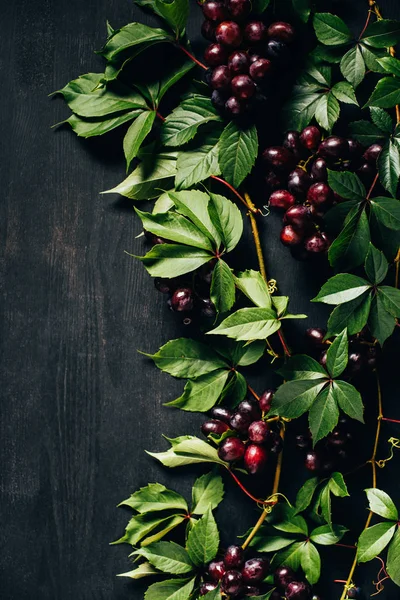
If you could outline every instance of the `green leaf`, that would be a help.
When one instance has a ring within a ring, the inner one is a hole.
[[[342,526],[338,525],[333,525],[332,528],[328,525],[324,525],[316,528],[312,531],[310,535],[310,539],[315,543],[321,545],[332,545],[337,543],[341,540],[348,529]]]
[[[371,287],[370,283],[366,280],[360,277],[346,273],[341,273],[331,278],[324,284],[316,297],[311,302],[322,302],[326,304],[339,304],[346,303],[359,297]]]
[[[346,326],[349,336],[359,332],[363,329],[367,322],[370,311],[371,303],[371,294],[364,294],[354,300],[338,306],[334,309],[329,318],[328,323],[328,331],[327,336],[330,337],[334,335],[338,335]]]
[[[313,497],[316,489],[319,485],[319,481],[318,477],[312,477],[305,482],[298,492],[296,498],[295,509],[296,507],[296,514],[303,511],[310,506]]]
[[[319,393],[326,384],[326,379],[300,380],[287,382],[280,386],[274,396],[271,409],[269,415],[277,415],[288,418],[297,418],[309,410]]]
[[[236,285],[239,289],[242,292],[250,299],[252,303],[261,308],[271,308],[271,298],[267,284],[259,271],[247,270],[239,273],[234,278]]]
[[[279,369],[278,373],[285,379],[290,380],[294,379],[307,380],[314,380],[328,377],[326,370],[314,359],[306,355],[294,355]]]
[[[142,222],[144,229],[156,235],[174,242],[203,249],[209,251],[213,251],[213,246],[208,236],[206,235],[195,225],[185,217],[177,213],[171,212],[157,214],[153,214],[140,211],[139,209],[135,209],[136,214],[138,215]]]
[[[331,91],[329,93],[322,95],[315,108],[315,117],[320,126],[327,131],[331,131],[331,130],[338,119],[340,114],[340,107],[338,102],[335,96]]]
[[[213,175],[219,175],[221,171],[218,159],[220,132],[218,128],[197,138],[198,147],[189,148],[178,153],[176,178],[175,183],[177,190],[185,189],[189,188]]]
[[[347,200],[352,200],[361,201],[365,199],[366,195],[365,187],[357,175],[354,173],[346,171],[336,171],[328,170],[328,183],[332,190]]]
[[[195,577],[189,581],[186,579],[176,579],[166,580],[152,584],[145,593],[144,598],[146,600],[189,600],[195,584]]]
[[[362,53],[358,44],[357,44],[347,52],[342,58],[340,64],[340,70],[347,81],[351,83],[354,88],[358,86],[364,78],[366,70],[365,69],[365,65]]]
[[[392,119],[390,115],[384,110],[376,107],[371,107],[370,110],[371,118],[374,124],[383,132],[389,135],[391,134],[394,128],[394,124]]]
[[[271,298],[272,304],[276,310],[279,317],[282,317],[285,313],[286,312],[289,300],[289,296],[272,296]]]
[[[349,495],[343,476],[340,472],[333,472],[329,480],[329,489],[335,496],[340,497],[345,497]]]
[[[137,200],[147,200],[159,197],[162,191],[170,189],[173,185],[176,172],[176,155],[173,153],[168,154],[164,153],[160,155],[151,155],[146,157],[126,179],[114,188],[103,192],[103,194],[110,193],[120,194],[126,197]]]
[[[296,542],[289,547],[275,554],[271,562],[271,568],[274,569],[280,565],[284,565],[290,567],[295,571],[299,570],[300,566],[300,561],[302,550],[303,542]]]
[[[137,257],[144,265],[146,269],[152,277],[173,278],[193,271],[213,258],[213,254],[201,249],[175,244],[157,244],[143,257]]]
[[[180,80],[193,68],[194,68],[195,64],[192,60],[186,60],[183,63],[179,62],[178,67],[174,61],[171,66],[165,73],[159,83],[159,90],[157,96],[157,105],[159,103],[169,89],[176,83]]]
[[[221,594],[220,585],[218,585],[215,589],[209,592],[207,592],[203,597],[202,595],[202,600],[220,600],[221,598]],[[260,600],[262,599],[257,599]]]
[[[260,552],[275,552],[284,548],[286,548],[299,538],[292,536],[285,536],[285,537],[274,535],[267,535],[264,530],[261,530],[261,535],[255,537],[253,541],[250,545]]]
[[[200,126],[211,121],[222,121],[221,116],[214,107],[208,97],[196,96],[184,100],[166,119],[161,130],[160,137],[164,145],[169,146],[180,146],[186,143],[195,136]]]
[[[159,0],[155,0],[155,5],[157,9],[157,13],[161,15],[175,33],[178,38],[184,31],[189,14],[189,0],[175,0],[169,1]]]
[[[121,502],[120,506],[127,506],[142,514],[150,512],[155,512],[165,510],[174,510],[188,512],[188,509],[186,501],[180,494],[168,489],[163,485],[157,483],[153,484],[149,484],[131,495],[128,499]]]
[[[397,144],[393,141],[389,140],[388,144],[383,148],[378,158],[378,167],[380,180],[384,188],[389,191],[392,196],[396,196],[400,175],[400,150]]]
[[[234,361],[237,366],[248,366],[253,364],[259,360],[263,356],[266,346],[265,342],[261,341],[255,341],[255,342],[248,344],[249,343],[243,344],[240,343],[236,344],[237,347],[237,351],[234,356]]]
[[[224,486],[221,476],[212,471],[199,477],[195,482],[192,489],[192,505],[191,514],[202,515],[210,508],[213,510],[218,506],[223,499],[224,493]]]
[[[282,324],[277,320],[276,315],[273,310],[266,308],[243,308],[235,312],[222,321],[222,323],[216,328],[206,333],[213,335],[223,335],[239,341],[243,341],[259,339],[265,339],[279,329]]]
[[[394,57],[390,56],[385,56],[379,59],[378,58],[378,63],[382,66],[385,72],[392,74],[398,77],[400,77],[400,60]]]
[[[365,261],[365,270],[367,275],[369,279],[372,283],[377,284],[381,283],[385,279],[388,269],[388,263],[383,253],[371,244]]]
[[[172,446],[167,452],[154,453],[148,452],[146,453],[160,461],[164,466],[173,467],[201,463],[215,463],[227,467],[228,465],[218,457],[217,449],[206,442],[194,436],[184,436],[175,440],[169,440]]]
[[[192,529],[190,530],[187,541],[187,551],[191,559],[195,565],[200,566],[206,565],[209,562],[215,557],[218,551],[219,543],[219,533],[211,508],[208,508],[200,520],[196,522]]]
[[[381,286],[378,290],[379,296],[385,308],[392,316],[396,317],[400,317],[400,290],[393,287],[387,286]]]
[[[228,366],[210,347],[195,340],[187,338],[180,338],[171,340],[161,347],[157,353],[152,355],[148,354],[145,355],[154,360],[154,362],[159,369],[175,377],[182,378],[197,378],[201,376]]]
[[[389,338],[392,334],[396,325],[396,321],[394,316],[388,312],[384,303],[382,295],[378,293],[372,300],[368,324],[372,336],[377,339],[382,346],[388,337]]]
[[[346,368],[348,361],[348,344],[347,329],[344,329],[336,338],[329,347],[327,353],[327,361],[326,363],[327,369],[332,378],[338,377]]]
[[[208,208],[209,208],[210,198],[207,193],[196,190],[191,191],[175,192],[169,192],[168,196],[175,205],[177,212],[189,218],[196,226],[200,230],[214,242],[216,247],[219,248],[222,242],[221,235],[211,220]]]
[[[400,81],[392,77],[385,77],[380,79],[365,106],[374,106],[382,108],[390,108],[395,106],[400,103]]]
[[[323,489],[321,493],[320,500],[320,506],[323,518],[325,519],[326,523],[328,523],[331,528],[333,527],[332,522],[331,499],[331,495],[330,488],[328,483]]]
[[[182,523],[186,518],[182,516],[176,515],[165,517],[161,517],[156,514],[150,513],[143,514],[139,514],[132,517],[127,526],[124,536],[112,544],[127,543],[135,547],[140,541],[143,546],[148,540],[153,541],[153,538],[160,539],[170,531]],[[150,533],[154,534],[148,539],[147,537]]]
[[[221,395],[229,375],[229,370],[219,370],[203,375],[195,380],[190,380],[186,383],[183,394],[175,400],[165,403],[165,406],[170,406],[178,408],[182,410],[193,412],[208,412],[217,402]]]
[[[398,521],[399,515],[396,507],[389,495],[385,492],[376,488],[370,488],[365,490],[369,503],[369,509],[374,513],[387,519],[394,521]]]
[[[358,102],[354,91],[354,87],[349,83],[341,81],[337,83],[332,87],[331,91],[334,96],[340,101],[349,104],[353,104],[358,106]]]
[[[254,124],[246,128],[240,127],[236,122],[231,121],[225,128],[220,138],[219,147],[219,162],[224,178],[237,189],[253,168],[257,156],[258,148],[258,141],[257,130]]]
[[[349,128],[351,133],[351,137],[355,139],[365,146],[371,145],[377,142],[381,142],[387,138],[378,127],[374,124],[368,121],[361,120],[349,124]]]
[[[314,117],[316,106],[321,96],[320,93],[317,93],[310,91],[302,86],[298,86],[293,92],[289,101],[285,105],[283,109],[283,116],[285,127],[285,129],[291,129],[300,130],[307,126]]]
[[[386,50],[373,48],[371,46],[367,46],[362,43],[361,42],[360,46],[363,58],[365,62],[367,69],[373,72],[378,73],[385,73],[384,69],[379,63],[379,59],[386,55]]]
[[[132,161],[136,156],[138,151],[144,140],[150,132],[152,128],[156,115],[156,111],[144,111],[137,117],[129,128],[124,138],[123,145],[127,166],[128,171]]]
[[[400,201],[392,198],[377,197],[370,201],[370,205],[373,213],[377,220],[383,225],[388,228],[396,231],[400,230]]]
[[[312,435],[314,445],[320,440],[327,436],[334,428],[337,425],[339,417],[339,411],[331,384],[320,392],[310,408],[309,415],[309,424]]]
[[[125,123],[130,121],[142,113],[142,109],[136,109],[113,117],[109,119],[104,119],[104,117],[93,119],[85,119],[74,114],[73,114],[64,122],[69,124],[78,137],[86,138],[103,135]]]
[[[220,259],[215,266],[212,274],[211,291],[210,297],[218,313],[219,312],[226,312],[231,309],[235,301],[235,284],[234,277],[230,268],[224,261]]]
[[[340,45],[348,43],[352,38],[350,31],[345,23],[338,17],[330,13],[316,13],[314,17],[313,23],[316,35],[320,42],[326,45]]]
[[[160,574],[158,570],[151,566],[149,562],[145,562],[140,564],[137,568],[129,572],[123,573],[116,575],[119,577],[127,577],[135,580],[140,579],[144,577]]]
[[[120,53],[135,46],[156,42],[160,42],[173,41],[172,37],[164,30],[150,27],[141,23],[131,23],[114,32],[114,34],[110,37],[100,53],[109,61],[111,61],[117,57]]]
[[[321,561],[319,553],[315,546],[309,541],[302,544],[300,559],[301,567],[304,572],[306,578],[312,586],[317,583],[320,577],[321,565]]]
[[[359,211],[357,206],[349,213],[347,223],[340,234],[334,241],[330,247],[328,253],[330,264],[334,267],[340,269],[344,268],[351,269],[363,263],[368,250],[370,239],[370,233],[368,219],[365,210]]]
[[[208,209],[211,220],[219,232],[224,248],[229,252],[233,250],[236,247],[240,240],[243,232],[243,219],[237,206],[225,197],[217,194],[210,194],[211,200]]]
[[[394,583],[398,586],[400,586],[400,534],[399,527],[397,527],[396,531],[389,545],[388,552],[387,556],[386,569],[390,577]]]
[[[363,423],[363,411],[364,409],[361,396],[357,390],[350,384],[341,380],[337,380],[333,382],[333,391],[334,397],[340,408],[344,412],[352,418],[357,420]]]
[[[134,552],[133,555],[143,556],[145,558],[155,567],[165,573],[180,574],[178,575],[189,573],[193,570],[193,565],[188,554],[184,548],[173,542],[160,541],[149,545]]]
[[[400,40],[400,23],[397,21],[386,19],[381,19],[369,25],[362,38],[363,43],[376,48],[387,48],[391,46],[395,46]]]
[[[311,13],[310,1],[308,0],[292,0],[292,4],[295,11],[299,18],[306,24],[308,20]]]
[[[394,534],[396,528],[396,524],[389,522],[383,522],[368,528],[362,532],[359,538],[357,546],[357,558],[358,562],[367,562],[378,556],[391,540]]]
[[[305,520],[302,516],[290,514],[290,516],[286,519],[273,524],[274,529],[288,533],[308,535],[308,528],[307,524]]]
[[[309,55],[310,59],[318,63],[322,63],[326,62],[334,64],[339,63],[343,55],[342,48],[338,47],[333,47],[321,45],[317,45],[317,46]]]

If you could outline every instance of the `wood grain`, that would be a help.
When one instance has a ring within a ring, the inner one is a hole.
[[[0,5],[1,136],[0,141],[0,245],[1,326],[0,349],[1,412],[0,425],[0,597],[5,600],[117,600],[142,599],[143,587],[114,577],[129,568],[128,547],[108,547],[108,543],[121,535],[129,514],[114,506],[141,485],[158,480],[188,495],[196,471],[166,472],[143,452],[166,447],[160,433],[171,436],[197,432],[203,417],[163,408],[161,404],[179,393],[183,385],[160,373],[136,350],[153,351],[170,338],[191,334],[174,319],[139,262],[125,255],[124,250],[141,253],[140,227],[130,205],[113,197],[99,197],[99,191],[111,188],[125,176],[120,134],[93,141],[80,141],[66,127],[54,132],[49,127],[69,114],[60,99],[47,99],[48,94],[83,72],[102,70],[102,61],[92,51],[100,48],[104,39],[106,18],[116,27],[135,19],[152,22],[129,2],[118,0],[18,0]],[[327,311],[309,302],[326,276],[309,265],[293,262],[277,241],[279,217],[272,214],[262,225],[269,275],[278,278],[280,292],[290,295],[292,312],[307,312],[310,324],[323,324]],[[256,516],[251,504],[227,481],[227,501],[218,516],[225,544],[252,524]],[[326,553],[331,557],[323,597],[327,600],[339,597],[331,579],[344,577],[351,561],[345,550]],[[388,415],[399,418],[398,395],[389,359],[384,378],[384,399]],[[306,476],[297,456],[284,466],[283,486],[290,496]],[[188,30],[196,49],[200,49],[200,12],[194,1]],[[256,265],[248,228],[236,264]],[[349,14],[355,26],[360,25],[365,2],[353,0]],[[273,375],[253,372],[252,381],[259,391],[273,382]],[[381,2],[384,15],[400,17],[398,0]],[[291,327],[289,337],[294,346],[300,347],[304,322]],[[377,564],[359,570],[366,584],[377,575]],[[400,493],[395,479],[383,471],[382,476],[399,501]],[[380,597],[385,600],[398,598],[398,592],[390,583]],[[387,438],[397,430],[387,425]],[[349,501],[343,515],[355,506]]]

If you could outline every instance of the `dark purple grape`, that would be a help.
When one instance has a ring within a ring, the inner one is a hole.
[[[227,0],[226,5],[232,19],[241,21],[247,17],[251,10],[251,4],[250,0]]]
[[[240,572],[236,570],[230,570],[225,573],[221,581],[221,587],[222,591],[226,593],[229,596],[236,596],[242,591],[243,583],[242,577]]]
[[[264,558],[256,557],[246,561],[242,570],[243,581],[248,584],[253,584],[262,581],[266,576],[268,571],[269,565],[269,561]]]
[[[230,427],[239,433],[243,435],[247,434],[248,429],[252,421],[251,416],[239,412],[235,412],[232,417],[230,421]]]
[[[244,552],[241,546],[235,545],[230,545],[226,550],[223,559],[224,564],[228,569],[232,569],[241,568],[244,562]]]
[[[288,23],[284,22],[275,22],[268,27],[267,34],[270,39],[272,39],[287,43],[291,43],[295,36],[295,31],[292,25]]]
[[[306,193],[311,184],[311,180],[310,177],[306,171],[299,167],[298,167],[290,173],[288,177],[288,181],[287,185],[290,192],[296,196],[303,197]]]
[[[217,583],[211,582],[205,582],[200,585],[199,594],[200,596],[204,596],[208,593],[216,589],[217,587]]]
[[[282,62],[287,63],[289,59],[289,53],[287,45],[277,40],[270,39],[267,44],[266,53],[268,57],[274,60]]]
[[[215,406],[211,411],[211,416],[215,419],[221,420],[225,423],[229,424],[232,414],[232,412],[227,408],[220,406]]]
[[[230,96],[227,100],[225,104],[225,109],[228,115],[229,114],[231,117],[235,117],[241,115],[246,109],[246,104],[235,96]]]
[[[318,453],[314,450],[311,450],[307,453],[305,461],[305,466],[309,471],[313,472],[317,472],[321,470],[322,466],[322,462],[321,458]]]
[[[245,450],[245,446],[243,442],[239,439],[234,437],[230,437],[223,441],[218,450],[218,455],[221,460],[228,462],[233,462],[243,458]]]
[[[245,468],[249,473],[254,475],[262,472],[265,468],[267,463],[268,455],[266,448],[257,444],[252,443],[246,446],[246,450],[244,456],[244,464]]]
[[[312,165],[310,174],[313,181],[322,182],[326,182],[328,178],[327,166],[326,161],[322,158],[317,158]]]
[[[308,207],[304,205],[295,205],[288,209],[285,214],[283,220],[285,224],[292,225],[296,230],[300,232],[304,232],[313,228],[313,224],[310,218],[310,215]]]
[[[224,5],[224,3],[216,0],[208,0],[202,4],[202,8],[204,16],[207,19],[214,22],[220,22],[227,18],[227,11]]]
[[[244,399],[237,407],[237,412],[238,412],[244,415],[248,415],[252,421],[257,420],[261,418],[261,410],[258,402],[254,400]]]
[[[251,98],[254,94],[256,90],[256,86],[253,80],[247,75],[238,75],[232,79],[231,84],[231,89],[234,96],[240,100],[247,100]]]
[[[285,225],[281,231],[280,235],[280,239],[282,243],[286,246],[292,246],[300,244],[303,240],[303,234],[295,229],[292,225]]]
[[[212,73],[211,78],[210,84],[213,89],[222,90],[228,90],[231,82],[232,77],[229,68],[225,64],[220,66],[216,67]]]
[[[238,47],[242,42],[242,34],[240,26],[236,22],[232,21],[224,21],[218,25],[215,31],[215,37],[217,41],[225,46],[232,47]]]
[[[288,131],[285,135],[283,141],[283,146],[288,149],[293,153],[296,158],[296,161],[300,159],[302,155],[304,150],[300,144],[299,133],[296,131]]]
[[[266,27],[262,21],[250,21],[246,26],[244,32],[244,36],[247,42],[251,44],[256,44],[262,42],[266,37]]]
[[[383,148],[381,144],[375,143],[368,147],[365,151],[363,155],[363,159],[368,163],[376,167],[376,163],[379,156]]]
[[[171,300],[171,306],[172,310],[179,312],[185,312],[193,310],[194,302],[194,296],[192,288],[178,288],[173,294]]]
[[[212,43],[214,44],[209,45],[204,54],[205,61],[210,67],[214,67],[226,64],[228,54],[226,50],[222,44],[216,43]]]
[[[220,561],[213,561],[209,563],[208,568],[208,572],[211,578],[215,581],[220,581],[226,570],[224,562],[222,560]]]
[[[338,160],[339,158],[346,159],[348,155],[349,151],[347,140],[338,136],[330,136],[320,143],[318,150],[318,154],[322,157],[330,161],[334,160]]]
[[[269,207],[287,210],[294,205],[296,201],[295,197],[287,190],[276,190],[270,195],[269,202]]]
[[[254,443],[261,444],[265,442],[268,436],[269,427],[268,424],[261,420],[257,420],[252,422],[249,427],[248,432],[248,437],[250,441]]]
[[[310,596],[310,588],[306,583],[302,582],[293,581],[286,586],[285,592],[286,600],[309,600]]]
[[[205,20],[202,25],[201,30],[202,36],[209,41],[214,41],[215,39],[215,31],[216,27],[214,23],[208,20]]]
[[[230,428],[226,423],[225,423],[216,419],[212,419],[204,422],[201,427],[201,430],[204,435],[207,436],[212,433],[217,435],[221,435]]]
[[[326,207],[333,203],[333,195],[330,187],[326,183],[322,182],[317,182],[310,186],[307,193],[307,201],[314,205],[318,207]]]
[[[260,81],[265,78],[267,74],[271,71],[272,65],[271,61],[265,58],[260,58],[257,60],[252,62],[250,66],[249,73],[253,80]]]
[[[259,405],[261,409],[264,413],[266,413],[270,410],[274,394],[276,390],[274,389],[266,389],[260,397],[259,401]]]
[[[282,146],[273,146],[265,149],[262,155],[264,160],[272,166],[276,168],[283,168],[289,170],[293,166],[295,162],[295,158],[292,152],[286,148]]]
[[[325,235],[324,237],[320,231],[310,237],[305,241],[305,247],[307,251],[312,254],[317,254],[321,253],[326,252],[329,246],[329,243]]]
[[[309,341],[318,348],[320,348],[324,346],[324,340],[326,333],[327,333],[325,329],[315,327],[306,330],[306,335]]]
[[[347,140],[349,152],[349,158],[352,160],[360,158],[363,153],[363,147],[358,141],[351,139]]]
[[[289,583],[295,580],[296,575],[293,569],[287,566],[281,566],[276,569],[274,573],[274,582],[275,586],[281,590],[285,590]]]
[[[247,74],[249,70],[250,61],[248,56],[245,52],[241,51],[235,51],[229,56],[228,61],[228,66],[232,74],[232,75]]]
[[[316,149],[319,145],[321,141],[321,132],[318,127],[314,126],[308,126],[301,131],[300,137],[300,141],[302,145],[306,148],[311,151]]]

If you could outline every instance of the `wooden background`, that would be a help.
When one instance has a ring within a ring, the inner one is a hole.
[[[46,96],[83,72],[102,70],[102,60],[92,52],[103,44],[107,17],[115,28],[135,19],[151,22],[127,0],[17,0],[0,3],[0,62],[1,80],[0,176],[1,394],[0,447],[1,490],[0,529],[0,596],[2,600],[140,600],[144,587],[114,576],[129,569],[128,546],[109,547],[108,543],[121,536],[129,514],[115,505],[140,486],[157,480],[189,495],[191,483],[201,470],[166,471],[143,452],[166,448],[161,433],[171,436],[197,432],[203,417],[163,408],[162,402],[177,397],[183,385],[160,373],[135,350],[151,352],[171,338],[191,333],[177,323],[140,263],[124,255],[124,250],[142,253],[142,241],[134,238],[141,231],[130,204],[98,193],[119,183],[125,177],[120,134],[90,141],[78,140],[69,129],[51,130],[50,126],[68,116],[63,102]],[[308,326],[325,323],[327,311],[309,302],[326,276],[307,264],[294,262],[277,241],[280,217],[270,216],[263,225],[262,235],[270,275],[278,278],[280,292],[291,295],[291,311],[308,313]],[[227,499],[218,512],[224,543],[231,542],[257,518],[253,505],[227,480]],[[352,557],[349,550],[332,549],[324,554],[328,559],[322,591],[326,600],[340,597],[340,588],[332,579],[346,577]],[[400,418],[394,352],[398,346],[393,342],[384,373],[385,414]],[[282,488],[291,496],[307,475],[296,456],[285,461]],[[344,503],[342,522],[362,524],[365,500],[357,495]],[[352,0],[345,6],[356,32],[365,20],[366,1]],[[398,463],[380,475],[399,502]],[[198,48],[201,14],[194,2],[188,32]],[[367,588],[379,569],[376,561],[357,572]],[[400,18],[399,0],[381,0],[384,15]],[[242,261],[256,265],[248,231],[242,246]],[[303,323],[290,326],[290,342],[301,349]],[[381,599],[399,599],[399,590],[389,583]],[[268,385],[264,372],[252,376],[259,392]],[[396,434],[396,427],[385,426],[384,439]],[[368,472],[354,487],[370,485]]]

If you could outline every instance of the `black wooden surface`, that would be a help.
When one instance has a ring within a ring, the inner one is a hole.
[[[121,536],[129,515],[115,505],[140,486],[158,480],[188,495],[197,470],[168,471],[159,466],[143,451],[166,448],[161,433],[171,436],[197,432],[203,417],[163,408],[162,402],[177,396],[183,386],[154,368],[136,349],[152,352],[169,339],[189,332],[176,322],[139,262],[125,256],[124,250],[142,253],[142,242],[134,238],[141,230],[130,206],[110,196],[100,197],[98,192],[112,187],[125,176],[119,135],[91,141],[78,140],[70,130],[51,131],[50,126],[66,117],[68,111],[61,100],[48,100],[47,95],[83,72],[102,70],[102,60],[93,53],[104,41],[106,18],[116,27],[136,19],[150,21],[126,0],[2,0],[0,10],[1,131],[0,140],[1,239],[0,258],[1,306],[1,404],[0,439],[1,501],[0,542],[0,598],[6,600],[120,600],[142,598],[143,586],[115,578],[116,573],[129,570],[128,546],[109,547],[108,543]],[[309,324],[323,324],[328,311],[309,302],[326,276],[309,265],[294,262],[277,241],[279,217],[272,216],[264,223],[262,235],[270,275],[278,278],[280,292],[290,295],[292,312],[307,312]],[[244,531],[257,517],[251,503],[227,480],[227,499],[217,513],[225,544]],[[339,598],[341,588],[332,579],[346,577],[353,552],[336,548],[324,554],[327,558],[323,598]],[[389,362],[384,374],[384,398],[386,415],[399,417],[398,390]],[[293,492],[308,475],[295,459],[285,461],[282,488],[293,498]],[[343,522],[363,522],[365,500],[359,495],[357,510],[353,499],[344,501]],[[346,8],[356,30],[362,28],[367,2],[351,0]],[[397,464],[380,476],[399,501]],[[188,36],[199,43],[200,10],[193,4]],[[367,588],[379,569],[377,561],[357,572]],[[385,16],[400,17],[399,0],[384,0],[381,4]],[[247,266],[256,265],[248,230],[242,246]],[[291,324],[289,338],[300,349],[303,324]],[[399,599],[399,590],[389,583],[380,598]],[[252,377],[259,391],[267,384],[264,372]],[[368,471],[362,482],[354,482],[355,487],[370,485]],[[396,433],[395,427],[385,426],[385,439]]]

